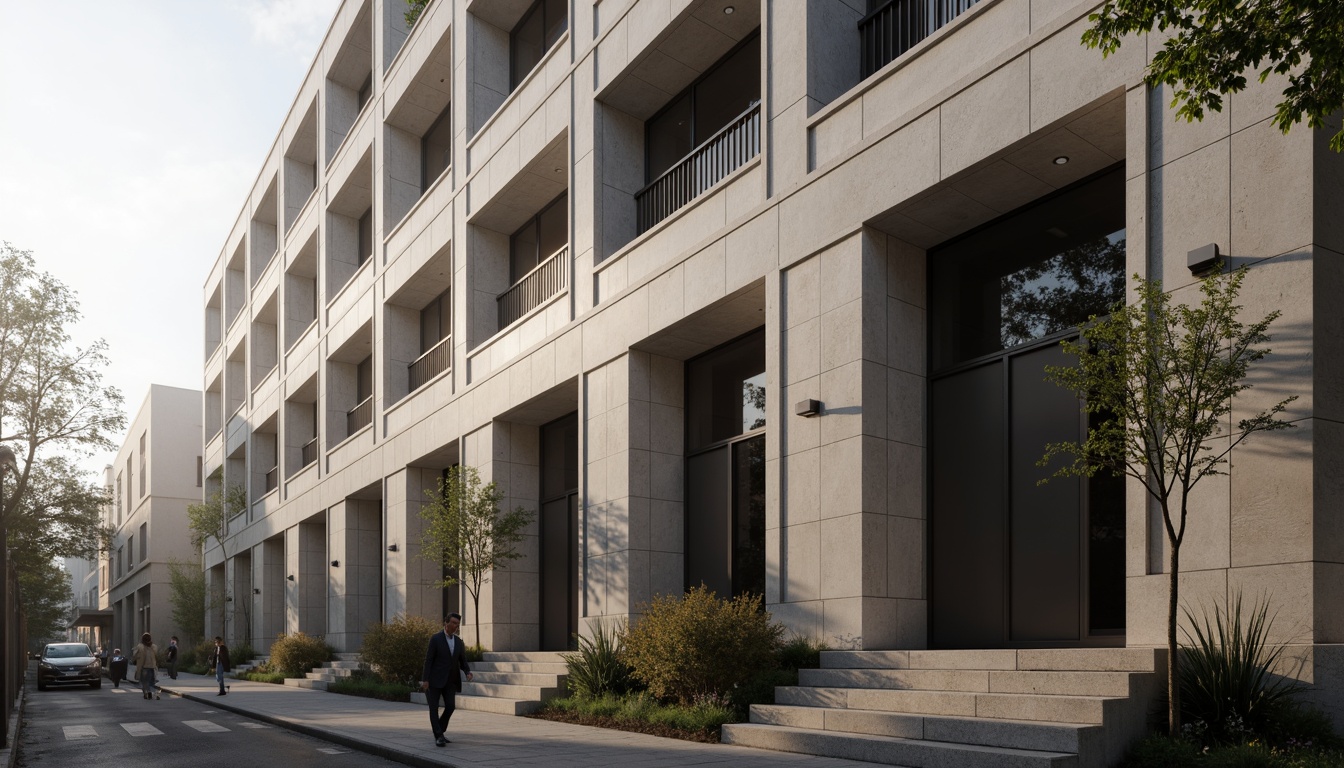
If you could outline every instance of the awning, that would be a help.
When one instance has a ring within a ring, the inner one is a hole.
[[[75,614],[68,626],[72,629],[82,627],[110,627],[113,620],[113,609],[97,609],[85,607],[76,608]]]

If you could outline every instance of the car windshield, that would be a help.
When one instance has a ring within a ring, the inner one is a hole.
[[[91,657],[92,654],[88,646],[84,644],[69,644],[65,645],[52,645],[47,647],[46,657],[55,659],[62,658]]]

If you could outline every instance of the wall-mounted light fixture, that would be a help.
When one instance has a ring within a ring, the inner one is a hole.
[[[1219,248],[1216,243],[1210,243],[1204,246],[1189,251],[1187,255],[1187,264],[1192,276],[1203,277],[1213,272],[1215,267],[1219,264],[1221,258]]]
[[[231,602],[235,599],[231,596],[226,596],[225,598],[225,602]]]
[[[290,581],[295,581],[295,576],[291,574],[286,576],[286,579]]]
[[[795,407],[795,413],[800,416],[809,417],[820,415],[822,407],[822,405],[818,400],[812,399],[806,399],[798,402]]]
[[[254,595],[260,595],[262,591],[258,588],[253,588],[253,591],[252,589]]]
[[[387,551],[392,552],[398,552],[398,546],[396,543],[388,544]]]
[[[331,564],[332,567],[340,567],[340,561],[338,560],[332,560],[330,564]]]

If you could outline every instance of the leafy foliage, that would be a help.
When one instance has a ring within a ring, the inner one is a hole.
[[[1146,281],[1135,275],[1137,302],[1116,305],[1107,318],[1092,318],[1080,330],[1080,341],[1062,343],[1065,350],[1079,359],[1076,366],[1047,367],[1047,378],[1077,394],[1096,422],[1083,443],[1070,442],[1049,444],[1039,466],[1050,466],[1057,457],[1073,457],[1056,472],[1056,476],[1091,476],[1102,470],[1122,474],[1138,482],[1160,507],[1170,549],[1168,621],[1168,725],[1171,733],[1179,731],[1179,657],[1177,653],[1177,623],[1179,554],[1187,526],[1190,492],[1204,478],[1222,473],[1232,451],[1253,433],[1292,427],[1277,417],[1295,397],[1289,397],[1242,421],[1223,439],[1235,397],[1251,387],[1244,381],[1251,366],[1269,354],[1267,328],[1280,314],[1275,311],[1248,326],[1239,321],[1236,300],[1247,272],[1243,268],[1229,275],[1213,275],[1201,281],[1202,304],[1174,306],[1158,281]]]
[[[1000,341],[1004,349],[1070,328],[1079,319],[1101,312],[1124,297],[1124,264],[1126,240],[1102,236],[1000,277],[1002,295]]]
[[[372,673],[359,669],[350,677],[329,683],[327,690],[332,693],[359,696],[389,701],[407,702],[415,687],[405,683],[382,680]]]
[[[404,17],[408,28],[413,27],[429,2],[431,0],[406,0],[408,8],[405,12]]]
[[[314,668],[334,658],[334,649],[320,638],[300,632],[289,634],[280,634],[270,648],[270,664],[275,670],[283,673],[288,677],[300,677]]]
[[[553,717],[558,714],[577,715],[579,722],[597,725],[611,725],[629,730],[645,730],[631,725],[640,724],[664,728],[704,740],[717,742],[720,727],[724,724],[738,721],[737,713],[728,705],[707,697],[687,705],[661,703],[646,691],[620,695],[609,693],[594,698],[574,697],[553,700],[547,703],[540,716]],[[676,733],[663,733],[662,735],[681,735]]]
[[[28,650],[38,651],[47,642],[64,640],[70,602],[70,575],[50,559],[30,565],[18,571],[18,584],[28,622]]]
[[[1272,619],[1266,601],[1258,602],[1243,619],[1242,598],[1238,592],[1226,609],[1216,605],[1211,612],[1206,608],[1198,618],[1187,608],[1185,614],[1192,629],[1184,630],[1189,644],[1184,648],[1180,679],[1182,721],[1189,725],[1201,724],[1205,743],[1239,743],[1248,735],[1267,735],[1277,715],[1293,704],[1293,698],[1306,690],[1306,686],[1291,678],[1277,677],[1271,671],[1284,652],[1284,645],[1269,642]]]
[[[660,596],[644,607],[644,614],[626,633],[626,654],[636,679],[646,684],[654,696],[688,705],[709,695],[727,704],[727,694],[735,687],[746,683],[759,673],[776,667],[776,651],[782,639],[783,627],[770,621],[770,614],[763,610],[761,595],[745,595],[723,601],[703,585],[692,589],[684,597]]]
[[[435,623],[421,616],[401,614],[388,623],[379,622],[370,626],[364,637],[360,652],[362,660],[372,666],[374,671],[383,682],[413,686],[421,679],[427,645],[431,636],[440,629]]]
[[[625,658],[624,625],[598,620],[591,637],[577,635],[578,647],[577,652],[562,654],[568,669],[567,685],[572,694],[579,698],[594,699],[609,693],[620,695],[629,691],[633,688],[632,671]]]
[[[447,575],[439,585],[447,587],[463,583],[473,600],[473,616],[479,617],[480,591],[493,570],[505,568],[508,563],[521,557],[515,546],[524,539],[522,532],[535,519],[535,513],[521,508],[502,514],[499,509],[502,493],[494,482],[483,484],[476,469],[469,466],[453,466],[440,481],[436,490],[426,492],[429,501],[420,512],[425,523],[421,539],[421,557],[441,565]]]
[[[209,539],[214,538],[217,544],[224,542],[227,536],[228,522],[235,516],[246,510],[248,501],[246,489],[242,485],[232,484],[225,487],[215,489],[200,503],[189,504],[187,508],[188,522],[191,544],[199,551],[203,551]]]
[[[1272,75],[1286,76],[1288,82],[1273,122],[1283,133],[1304,119],[1312,129],[1324,128],[1326,120],[1344,105],[1344,5],[1334,0],[1109,0],[1088,18],[1092,26],[1083,34],[1082,43],[1107,55],[1117,51],[1128,35],[1155,30],[1170,34],[1147,68],[1146,80],[1150,86],[1171,85],[1177,115],[1191,121],[1203,119],[1205,110],[1222,111],[1223,96],[1246,89],[1248,72],[1255,72],[1262,83]],[[1332,149],[1344,152],[1344,129],[1330,139]]]
[[[201,569],[199,563],[174,559],[168,561],[170,588],[170,601],[173,622],[180,630],[184,637],[183,646],[191,645],[205,635],[205,617],[208,601],[208,589],[205,574]]]
[[[90,558],[107,545],[108,532],[101,522],[101,506],[108,499],[99,486],[84,480],[88,473],[78,468],[76,457],[115,448],[111,438],[125,428],[121,393],[102,384],[102,370],[108,363],[105,342],[98,340],[85,347],[74,346],[68,331],[82,318],[74,292],[52,275],[39,271],[31,253],[4,243],[0,248],[0,443],[14,451],[17,467],[2,476],[4,505],[0,509],[0,523],[9,539],[7,549],[20,576],[20,595],[25,604],[33,637],[45,635],[52,624],[50,591],[56,578],[51,561],[57,557]]]

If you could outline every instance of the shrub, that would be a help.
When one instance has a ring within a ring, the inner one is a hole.
[[[421,678],[429,638],[438,630],[434,622],[420,616],[399,614],[389,623],[375,623],[366,632],[360,651],[362,660],[370,665],[383,682],[416,685]]]
[[[1294,697],[1307,688],[1296,680],[1274,676],[1270,670],[1282,655],[1285,646],[1271,643],[1268,638],[1272,622],[1266,601],[1257,602],[1243,621],[1242,600],[1238,593],[1226,609],[1216,606],[1211,614],[1206,609],[1198,619],[1187,609],[1186,616],[1192,626],[1186,633],[1189,644],[1183,650],[1180,678],[1182,722],[1201,728],[1204,743],[1241,743],[1254,734],[1268,735],[1272,730],[1274,720],[1294,705]]]
[[[250,662],[256,655],[255,651],[250,643],[241,643],[235,647],[230,647],[230,661],[234,667]]]
[[[778,652],[778,667],[785,670],[814,669],[820,667],[820,654],[826,647],[821,643],[815,643],[804,636],[796,635],[781,645]]]
[[[469,645],[465,647],[464,651],[467,662],[471,663],[483,661],[483,657],[486,650],[481,644]]]
[[[759,673],[776,666],[776,654],[783,632],[781,625],[771,623],[769,614],[763,610],[761,596],[742,596],[729,600],[718,599],[713,592],[702,586],[691,590],[683,597],[660,596],[644,608],[644,615],[628,630],[625,642],[627,657],[636,679],[646,684],[655,697],[690,704],[707,696],[723,699],[732,689],[746,683]]]
[[[284,673],[279,672],[263,671],[259,669],[237,673],[236,678],[238,679],[264,683],[279,684],[283,684],[285,677]]]
[[[625,647],[624,628],[622,624],[599,621],[595,623],[593,637],[578,636],[578,652],[562,654],[568,669],[567,686],[576,697],[592,699],[607,693],[624,694],[632,688],[631,668],[625,661]]]
[[[299,677],[316,667],[334,658],[334,649],[318,637],[307,635],[301,631],[290,635],[280,634],[271,647],[271,666],[277,671],[283,673],[288,677]]]
[[[1184,739],[1173,739],[1160,735],[1153,735],[1140,740],[1131,747],[1124,763],[1125,768],[1195,768],[1202,754],[1200,748],[1192,742]]]
[[[372,673],[356,674],[349,678],[328,683],[328,692],[365,697],[388,701],[407,702],[413,686],[399,682],[385,682]]]

